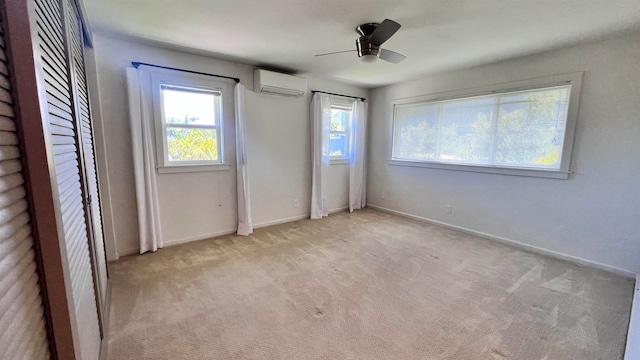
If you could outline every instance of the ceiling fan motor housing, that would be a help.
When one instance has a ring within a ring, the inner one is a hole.
[[[355,30],[360,36],[356,41],[357,52],[359,57],[370,55],[378,56],[379,50],[379,46],[371,43],[370,40],[371,36],[380,24],[378,23],[367,23],[358,26]]]
[[[367,55],[371,55],[378,56],[379,50],[379,46],[375,45],[370,42],[370,35],[362,36],[356,40],[356,43],[358,55],[360,57]]]
[[[369,36],[373,34],[373,33],[377,28],[380,24],[378,23],[365,23],[367,24],[358,25],[360,26],[356,27],[355,31],[362,36]]]

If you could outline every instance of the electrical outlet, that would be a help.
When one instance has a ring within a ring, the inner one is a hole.
[[[298,199],[293,199],[293,205],[294,207],[298,207],[299,206],[299,202]]]
[[[452,214],[452,207],[451,205],[447,205],[446,208],[446,213],[448,214]]]

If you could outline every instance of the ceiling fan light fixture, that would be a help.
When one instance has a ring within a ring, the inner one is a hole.
[[[366,54],[368,55],[362,55],[360,58],[361,61],[365,63],[372,63],[377,61],[378,57],[376,55],[370,54]]]

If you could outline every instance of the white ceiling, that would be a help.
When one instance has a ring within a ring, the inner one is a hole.
[[[397,83],[435,72],[478,65],[529,54],[640,29],[640,0],[318,0],[314,1],[294,0],[84,0],[90,26],[94,31],[120,34],[189,49],[248,64],[341,79],[367,87]],[[399,22],[403,27],[381,47],[407,55],[407,60],[396,65],[380,61],[370,64],[360,62],[355,52],[321,57],[313,56],[318,53],[355,49],[356,34],[354,28],[361,23],[380,22],[386,18]]]

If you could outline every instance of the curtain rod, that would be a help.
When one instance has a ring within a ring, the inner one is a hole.
[[[154,67],[171,70],[184,72],[196,74],[216,77],[234,80],[236,83],[240,83],[240,79],[238,78],[220,75],[195,71],[176,68],[165,66],[146,63],[138,62],[132,62],[132,65],[137,69],[140,65],[144,65]]]
[[[324,91],[312,90],[312,93],[323,93],[325,94],[338,96],[350,98],[359,99],[363,101],[367,100],[365,99],[367,98],[361,97],[353,96],[327,92]]]

